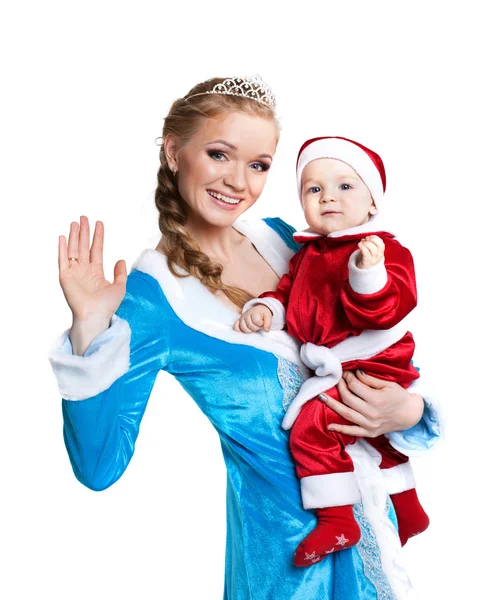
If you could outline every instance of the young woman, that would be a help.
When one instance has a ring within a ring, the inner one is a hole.
[[[64,438],[76,477],[90,489],[101,490],[113,484],[124,472],[132,456],[139,427],[152,388],[160,369],[172,373],[199,405],[219,432],[228,473],[225,599],[282,600],[398,597],[398,588],[362,503],[355,510],[363,534],[355,547],[337,553],[307,570],[293,566],[292,551],[315,524],[314,516],[302,508],[298,482],[288,448],[288,434],[280,427],[285,411],[308,373],[300,359],[298,343],[283,331],[248,335],[232,330],[244,302],[276,286],[297,246],[292,238],[294,230],[279,219],[237,220],[259,198],[271,167],[279,135],[272,92],[259,79],[213,79],[196,85],[186,96],[175,101],[165,120],[156,194],[161,240],[157,248],[143,251],[127,276],[124,260],[116,263],[113,284],[104,279],[102,266],[103,226],[98,220],[91,244],[87,217],[71,225],[68,242],[60,235],[59,258],[61,286],[73,315],[73,326],[55,342],[50,358],[63,400]],[[336,412],[354,423],[345,432],[369,437],[387,433],[401,451],[425,449],[434,443],[439,432],[434,412],[415,391],[359,374],[346,373],[339,385],[342,402],[327,401]],[[394,520],[393,508],[384,492],[388,517]]]

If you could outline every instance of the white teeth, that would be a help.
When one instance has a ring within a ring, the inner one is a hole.
[[[213,191],[208,191],[208,194],[215,198],[220,200],[226,203],[233,204],[237,204],[241,201],[240,200],[228,197],[219,193],[211,192]]]

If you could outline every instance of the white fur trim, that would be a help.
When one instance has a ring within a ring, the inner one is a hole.
[[[368,359],[378,354],[398,341],[406,334],[407,330],[405,323],[401,322],[388,330],[365,330],[358,336],[352,336],[347,338],[340,343],[327,350],[341,363],[358,359],[363,360]],[[303,405],[309,400],[316,397],[322,392],[334,387],[339,381],[341,374],[338,370],[335,374],[317,375],[304,381],[297,395],[289,406],[282,423],[283,429],[290,429],[294,423]],[[309,350],[309,345],[316,347],[313,343],[305,345],[310,357],[310,364],[314,364],[314,360],[317,355],[321,359],[325,358],[325,351],[318,355],[315,351]],[[327,363],[317,365],[322,367],[320,373],[326,369]],[[306,351],[302,348],[300,356]]]
[[[265,305],[272,313],[272,317],[271,330],[281,330],[284,328],[286,321],[286,311],[284,305],[278,300],[274,298],[256,298],[247,302],[242,309],[242,314],[246,311],[254,306],[261,304]]]
[[[369,190],[377,207],[381,204],[384,194],[382,179],[376,166],[366,152],[354,143],[345,140],[333,138],[316,140],[304,149],[300,157],[297,168],[297,183],[299,196],[301,200],[301,179],[304,168],[311,162],[316,159],[327,158],[338,159],[352,167],[363,181]]]
[[[372,447],[363,440],[359,440],[354,444],[347,446],[346,450],[352,459],[354,466],[354,472],[361,495],[364,514],[374,532],[381,555],[382,568],[395,595],[396,600],[416,600],[417,598],[404,566],[403,553],[397,531],[389,518],[387,508],[388,498],[382,473],[379,467],[380,459],[380,453],[374,451]]]
[[[387,225],[386,220],[383,216],[379,214],[371,216],[367,223],[357,226],[332,232],[331,231],[326,237],[332,238],[341,238],[347,236],[358,235],[365,236],[385,231],[394,235]],[[303,238],[314,239],[324,238],[325,236],[309,229],[298,231],[293,234],[293,238],[296,240]]]
[[[233,330],[233,325],[240,315],[238,311],[234,310],[213,294],[195,277],[175,277],[168,268],[165,255],[153,249],[146,249],[132,265],[131,270],[138,270],[148,274],[158,281],[169,303],[179,318],[188,326],[209,336],[231,343],[252,346],[285,358],[299,366],[304,377],[311,375],[300,359],[300,343],[294,339],[285,331],[258,332],[247,334]],[[236,221],[234,228],[245,234],[279,277],[288,271],[290,258],[294,253],[282,240],[279,235],[261,220],[255,221]]]
[[[110,327],[116,327],[116,337],[105,344],[88,356],[82,356],[64,353],[61,348],[69,333],[69,328],[53,342],[49,354],[49,359],[56,378],[60,394],[64,399],[77,401],[90,398],[106,390],[120,377],[128,371],[130,363],[130,345],[131,331],[128,322],[113,314]]]
[[[326,508],[324,507],[351,505],[360,501],[361,497],[356,480],[355,476],[353,472],[347,472],[343,473],[334,473],[304,477],[300,480],[303,505],[304,509]]]
[[[414,475],[411,464],[408,460],[408,462],[400,464],[390,468],[381,469],[385,482],[387,490],[389,494],[397,494],[415,488],[416,484]]]
[[[356,250],[350,256],[348,265],[349,273],[349,284],[354,291],[359,294],[372,294],[377,292],[384,288],[387,282],[387,273],[383,259],[378,263],[372,267],[368,268],[361,268],[357,267],[356,263],[361,253],[360,250]]]
[[[289,261],[295,253],[283,240],[280,235],[261,219],[242,219],[235,222],[233,227],[249,239],[259,253],[271,267],[280,277],[288,272],[289,268]]]

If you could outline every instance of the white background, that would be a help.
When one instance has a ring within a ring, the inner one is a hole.
[[[304,224],[296,194],[294,167],[299,145],[315,135],[342,135],[359,141],[381,153],[388,173],[387,202],[403,242],[415,253],[420,305],[411,319],[422,375],[443,405],[447,426],[444,441],[425,457],[413,460],[420,496],[431,518],[430,530],[408,543],[404,552],[411,577],[422,600],[494,597],[497,582],[500,497],[494,490],[500,471],[497,439],[500,428],[500,202],[500,35],[492,2],[289,2],[206,2],[201,4],[164,2],[17,2],[0,14],[2,103],[0,136],[3,276],[1,478],[0,542],[3,554],[0,597],[10,600],[42,598],[103,599],[222,598],[225,531],[225,472],[217,436],[193,402],[166,373],[159,376],[144,419],[135,454],[126,473],[112,488],[96,494],[75,480],[63,444],[60,400],[46,352],[53,339],[72,322],[58,283],[57,240],[81,214],[105,221],[105,272],[111,277],[115,261],[124,257],[129,267],[156,232],[152,201],[158,163],[157,137],[171,102],[197,82],[215,76],[260,74],[275,89],[283,134],[264,195],[249,215],[280,216],[300,229]]]

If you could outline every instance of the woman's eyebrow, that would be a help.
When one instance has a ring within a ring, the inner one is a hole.
[[[237,150],[237,147],[230,143],[222,139],[217,139],[206,144],[206,146],[211,144],[220,143],[225,145],[234,151]]]

